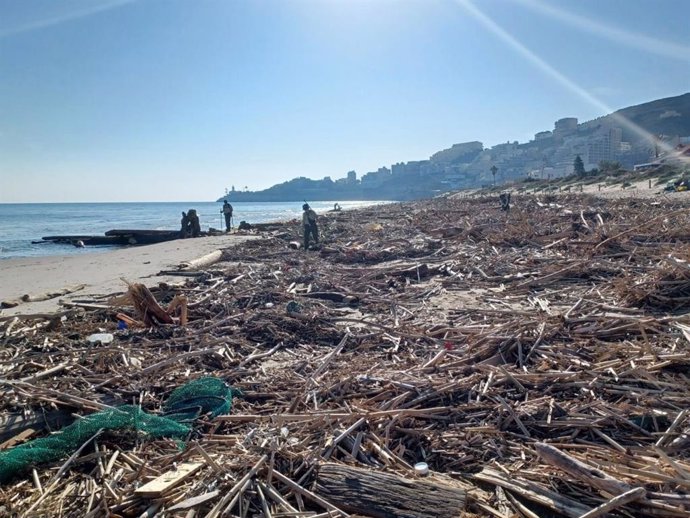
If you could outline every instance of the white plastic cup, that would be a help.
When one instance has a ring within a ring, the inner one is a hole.
[[[429,472],[429,468],[427,463],[423,462],[419,462],[414,465],[414,467],[416,474],[422,476],[426,476]]]

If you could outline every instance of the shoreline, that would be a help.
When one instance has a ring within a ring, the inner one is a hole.
[[[2,211],[11,204],[0,204],[0,269],[7,260],[94,254],[98,254],[118,249],[111,245],[100,245],[77,249],[70,245],[42,241],[42,236],[65,235],[103,237],[108,230],[119,229],[163,230],[173,232],[179,230],[179,209],[189,209],[183,202],[130,202],[135,208],[130,215],[123,207],[128,204],[119,203],[83,203],[86,208],[83,212],[68,211],[62,208],[54,212],[50,208],[37,224],[38,213],[35,209],[26,211],[15,209]],[[239,203],[234,212],[235,228],[242,219],[253,225],[282,223],[301,218],[301,204],[285,203],[257,203],[253,204]],[[202,230],[223,233],[224,224],[215,202],[197,204]],[[341,203],[343,210],[372,206],[371,202],[350,201]],[[332,203],[317,202],[312,206],[318,214],[327,214],[333,207]],[[48,204],[57,208],[74,204]],[[372,205],[389,202],[377,199]],[[46,204],[34,204],[45,209]],[[26,206],[30,204],[14,204],[18,206]]]
[[[122,278],[132,282],[142,282],[150,286],[163,282],[179,282],[180,277],[158,275],[159,271],[177,269],[180,263],[194,259],[216,250],[227,248],[260,237],[252,235],[227,234],[223,235],[183,239],[160,243],[78,255],[49,256],[10,258],[0,261],[0,302],[17,299],[25,295],[35,295],[58,291],[71,286],[86,284],[84,288],[68,295],[72,298],[106,295],[127,290]],[[0,317],[52,312],[60,308],[59,301],[65,297],[60,296],[43,301],[24,302],[13,308],[0,309]]]
[[[0,308],[0,318],[57,312],[61,309],[60,300],[66,300],[111,295],[126,291],[126,286],[122,279],[132,282],[141,282],[151,287],[160,283],[180,283],[180,276],[158,275],[160,271],[177,269],[181,263],[192,260],[217,250],[223,250],[253,239],[264,239],[260,234],[238,234],[236,230],[228,234],[218,234],[196,238],[179,239],[156,244],[115,248],[111,250],[100,249],[77,255],[52,255],[0,258],[0,302],[15,301],[23,297],[54,293],[84,284],[83,288],[45,300],[22,302],[14,307]],[[337,212],[326,210],[318,215],[324,218],[393,203],[380,201],[371,205],[344,208]],[[298,219],[290,218],[269,222],[255,223],[255,225],[288,225],[293,221],[300,226]],[[298,232],[294,239],[301,239]]]
[[[83,284],[84,288],[45,300],[22,302],[15,307],[0,308],[0,318],[13,316],[55,312],[61,309],[60,300],[100,297],[127,291],[123,278],[130,282],[142,282],[150,287],[162,283],[175,283],[180,281],[180,276],[158,275],[160,271],[177,269],[181,263],[195,259],[216,250],[224,250],[251,239],[263,239],[260,234],[237,234],[235,229],[234,233],[175,240],[156,244],[126,247],[117,247],[111,250],[98,249],[83,254],[32,256],[0,258],[0,302],[17,300],[22,297],[53,293]],[[582,193],[577,190],[549,193],[561,196],[591,196],[611,201],[622,198],[634,198],[647,199],[658,195],[658,188],[647,189],[647,180],[636,182],[635,187],[624,190],[608,187],[599,191],[596,185],[585,185]],[[401,203],[417,205],[431,202],[434,198],[404,202],[381,202],[359,207],[344,208],[340,211],[324,210],[318,215],[324,219],[360,211],[377,211],[379,207]],[[477,197],[492,197],[498,194],[474,189],[445,194],[450,198]],[[257,225],[287,225],[292,222],[300,223],[293,218],[259,223]],[[515,200],[541,196],[548,193],[514,192],[516,196]],[[684,198],[687,193],[663,193],[665,198]]]
[[[75,291],[55,296],[47,300],[22,302],[14,307],[0,307],[0,318],[57,312],[61,309],[60,300],[107,296],[126,291],[126,286],[122,279],[132,282],[141,282],[151,287],[160,283],[178,283],[182,279],[178,276],[158,275],[160,271],[177,269],[181,263],[190,261],[217,250],[224,250],[250,240],[263,239],[261,234],[238,233],[235,229],[232,233],[222,233],[202,237],[181,239],[149,245],[118,247],[104,251],[103,247],[81,254],[32,256],[0,258],[0,302],[15,301],[24,297],[55,293],[81,285],[86,285]],[[344,208],[337,212],[326,210],[318,215],[323,218],[392,203],[387,201],[359,207]],[[286,226],[293,222],[300,226],[300,222],[294,218],[258,223],[253,225]],[[301,238],[297,232],[295,239]]]

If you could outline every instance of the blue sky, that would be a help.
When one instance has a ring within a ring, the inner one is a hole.
[[[690,91],[690,34],[687,29],[687,0],[553,0],[254,0],[0,0],[0,202],[212,200],[227,187],[261,189],[297,176],[342,178],[351,168],[361,174],[395,162],[422,159],[459,141],[480,140],[487,146],[511,140],[526,141],[564,115],[586,120],[618,108]]]

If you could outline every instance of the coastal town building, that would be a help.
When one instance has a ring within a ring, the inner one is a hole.
[[[587,162],[591,168],[596,167],[601,161],[616,161],[620,154],[622,135],[622,129],[619,127],[612,127],[600,131],[592,137],[587,140]]]
[[[628,108],[612,114],[581,123],[574,116],[555,120],[553,129],[536,132],[533,140],[523,143],[510,141],[487,147],[480,141],[460,142],[432,154],[428,159],[396,163],[365,174],[359,179],[355,171],[348,171],[345,177],[332,182],[329,176],[321,180],[295,179],[263,191],[268,196],[277,199],[302,199],[300,192],[308,193],[311,199],[337,200],[354,199],[409,199],[426,196],[453,189],[470,188],[493,184],[492,166],[497,168],[496,184],[524,178],[555,178],[572,174],[575,156],[580,156],[587,170],[598,168],[604,163],[617,162],[630,170],[637,164],[661,164],[663,159],[690,169],[685,148],[673,155],[667,151],[690,143],[690,93],[680,96]],[[657,138],[650,139],[621,125],[621,117],[628,118]],[[236,192],[230,191],[231,201],[252,193]]]
[[[369,189],[377,188],[383,185],[391,179],[392,175],[391,170],[386,167],[381,167],[376,171],[367,173],[362,176],[361,183],[362,188]]]

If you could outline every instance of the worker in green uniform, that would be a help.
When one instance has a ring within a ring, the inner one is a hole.
[[[304,249],[309,250],[310,239],[311,237],[317,246],[319,241],[318,234],[317,216],[307,203],[302,206],[303,210],[304,245]]]
[[[226,230],[227,233],[231,230],[231,226],[233,214],[233,208],[231,204],[230,205],[226,199],[220,212],[224,215]]]

